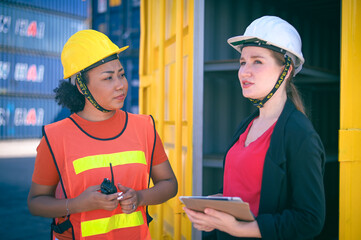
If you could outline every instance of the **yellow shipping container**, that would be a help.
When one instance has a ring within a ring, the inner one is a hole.
[[[340,88],[341,92],[340,117],[339,146],[340,176],[340,205],[339,228],[339,240],[356,240],[361,239],[361,221],[360,217],[361,213],[361,150],[360,146],[361,140],[361,118],[360,103],[361,84],[360,80],[361,72],[360,66],[361,60],[361,0],[342,0],[342,7],[341,58],[341,84]]]
[[[150,226],[153,239],[192,239],[191,224],[185,215],[178,197],[182,195],[191,195],[195,193],[193,188],[194,152],[193,119],[194,115],[193,94],[194,85],[193,81],[194,77],[193,54],[194,45],[193,41],[194,23],[194,2],[190,0],[179,1],[160,0],[156,1],[141,1],[141,42],[139,74],[140,78],[139,108],[141,114],[152,114],[156,121],[157,130],[162,140],[171,164],[178,180],[179,188],[177,196],[166,203],[155,207],[150,207],[150,213],[154,219]]]

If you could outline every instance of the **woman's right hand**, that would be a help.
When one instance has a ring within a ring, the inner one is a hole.
[[[100,185],[95,185],[89,187],[82,193],[77,197],[73,199],[70,199],[69,204],[69,209],[71,213],[78,212],[82,212],[100,209],[111,211],[117,208],[119,202],[117,198],[120,193],[118,192],[113,194],[107,195],[100,192],[99,193],[100,187]]]
[[[194,228],[195,228],[201,231],[209,232],[214,230],[216,228],[212,226],[211,226],[207,218],[209,218],[205,213],[201,212],[197,212],[192,210],[185,207],[183,209],[187,215],[189,219],[193,224]]]

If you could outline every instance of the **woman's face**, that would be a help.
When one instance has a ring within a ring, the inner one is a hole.
[[[272,54],[271,50],[265,48],[259,47],[250,46],[243,48],[240,60],[240,68],[238,72],[238,75],[242,89],[243,95],[244,97],[249,98],[262,100],[273,88],[281,73],[284,67],[278,64]]]
[[[128,89],[128,83],[125,74],[124,70],[119,60],[113,60],[97,67],[93,69],[89,70],[88,75],[89,80],[87,85],[89,90],[99,105],[106,109],[110,110],[114,110],[119,109],[123,107],[125,98],[126,98]]]

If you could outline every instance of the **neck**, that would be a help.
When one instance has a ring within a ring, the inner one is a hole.
[[[276,92],[276,93],[272,98],[268,100],[262,108],[260,108],[260,112],[259,117],[260,120],[273,119],[278,119],[282,111],[287,100],[287,96],[286,93],[278,92]],[[281,94],[276,94],[278,93],[283,93]]]
[[[115,114],[116,110],[113,110],[109,112],[102,112],[97,109],[93,106],[92,105],[90,106],[86,104],[85,103],[84,109],[76,114],[80,115],[79,116],[86,120],[95,122],[99,121],[103,121],[108,119],[112,117]]]

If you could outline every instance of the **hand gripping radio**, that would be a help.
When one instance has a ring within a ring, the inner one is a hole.
[[[114,184],[114,179],[112,167],[112,165],[110,162],[110,167],[112,180],[111,182],[108,178],[104,178],[104,179],[100,187],[101,193],[105,194],[107,195],[112,194],[117,192],[117,189]]]

